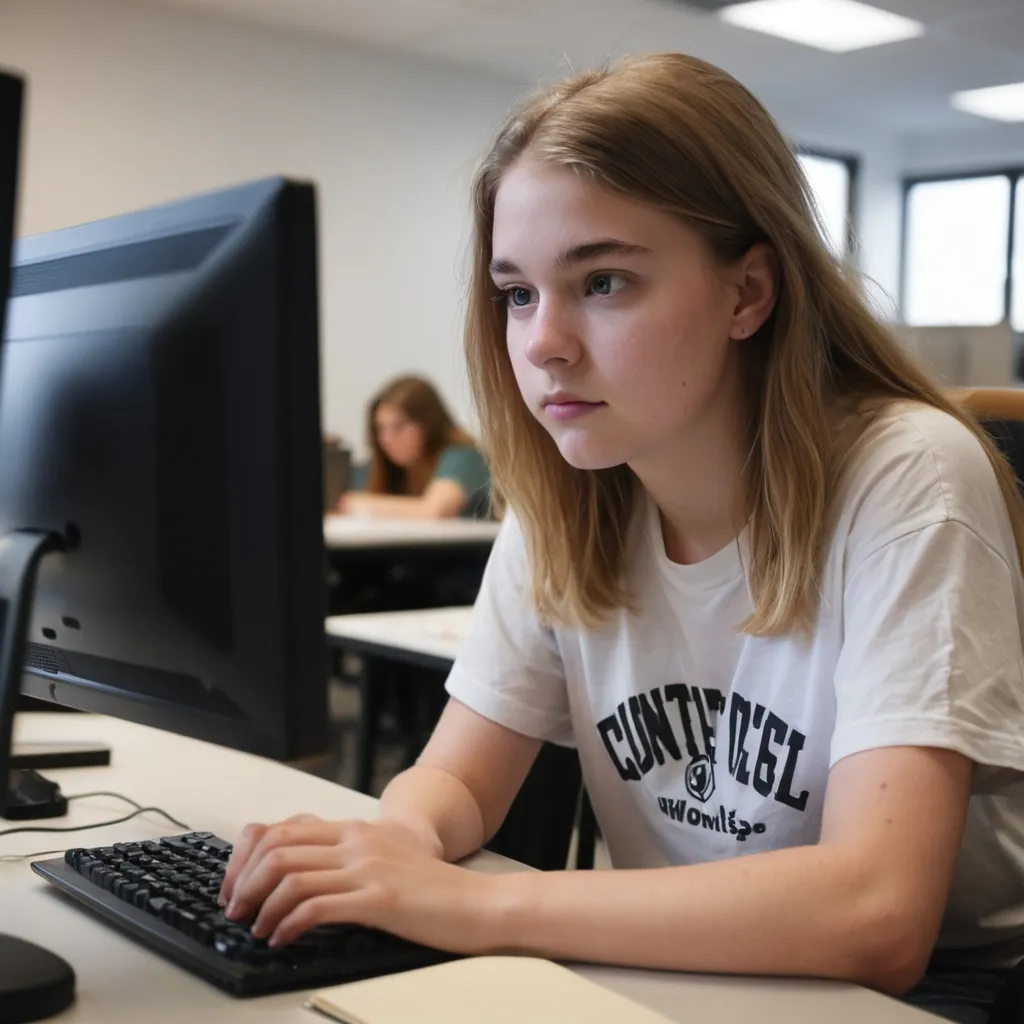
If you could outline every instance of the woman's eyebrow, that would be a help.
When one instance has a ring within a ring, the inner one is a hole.
[[[643,246],[611,238],[606,238],[572,247],[558,256],[555,264],[561,268],[567,268],[578,263],[609,255],[625,255],[648,254],[652,251]],[[490,263],[489,268],[491,275],[514,275],[522,272],[514,262],[501,258],[495,258]]]

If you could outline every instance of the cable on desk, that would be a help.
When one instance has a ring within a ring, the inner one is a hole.
[[[72,795],[67,797],[68,802],[95,797],[108,797],[121,800],[136,808],[139,813],[150,811],[158,813],[173,824],[186,830],[191,831],[190,827],[172,816],[161,808],[155,807],[145,807],[136,801],[122,794],[108,791],[96,791]],[[100,827],[98,826],[85,826],[89,827]]]
[[[86,825],[74,826],[21,826],[0,831],[0,837],[13,834],[30,832],[37,833],[64,833],[96,829],[128,821],[144,813],[156,813],[186,831],[191,831],[190,827],[177,819],[161,808],[153,806],[144,806],[130,798],[118,793],[102,791],[71,795],[68,801],[93,797],[104,796],[121,800],[136,808],[132,813],[118,818]],[[20,859],[41,854],[28,854],[26,855],[8,855],[1,859]],[[48,852],[63,852],[61,851],[44,851]]]
[[[67,852],[63,849],[58,850],[53,850],[37,851],[25,854],[0,854],[0,862],[15,862],[31,858],[60,854]]]

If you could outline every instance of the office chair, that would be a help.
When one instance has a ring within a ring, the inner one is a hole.
[[[1024,493],[1024,389],[1000,388],[960,388],[950,390],[949,394],[957,404],[971,412],[978,420],[1006,457],[1017,478],[1019,485]]]
[[[998,388],[952,388],[950,393],[956,403],[970,411],[978,420],[1006,457],[1017,478],[1019,486],[1024,494],[1024,389]],[[1024,1019],[1024,960],[1010,972],[1006,983],[988,1018],[988,1024],[1020,1024]]]

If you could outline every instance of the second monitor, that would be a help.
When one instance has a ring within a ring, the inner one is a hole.
[[[0,383],[0,536],[19,529],[50,531],[65,538],[66,550],[48,555],[40,562],[21,689],[30,695],[286,760],[316,754],[327,745],[326,658],[314,192],[312,186],[273,179],[22,241],[16,248]]]

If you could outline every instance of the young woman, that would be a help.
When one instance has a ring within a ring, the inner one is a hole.
[[[587,73],[535,96],[504,125],[474,182],[475,262],[465,343],[493,474],[511,512],[492,556],[468,641],[449,679],[450,705],[417,765],[390,783],[373,824],[303,818],[245,830],[223,890],[230,916],[255,916],[253,931],[285,943],[320,921],[355,921],[464,953],[517,949],[555,958],[683,970],[845,978],[911,998],[963,1021],[983,1020],[1006,969],[1024,954],[1024,652],[1022,646],[1024,515],[1012,475],[984,435],[899,348],[822,245],[806,184],[787,142],[759,103],[724,71],[678,53],[628,60],[613,71]],[[543,739],[575,744],[615,871],[487,876],[449,864],[479,848],[500,824]]]
[[[424,518],[486,517],[489,513],[490,476],[485,462],[470,436],[455,423],[437,391],[426,380],[409,375],[389,383],[369,404],[367,430],[372,454],[362,491],[350,491],[339,501],[339,512]]]

